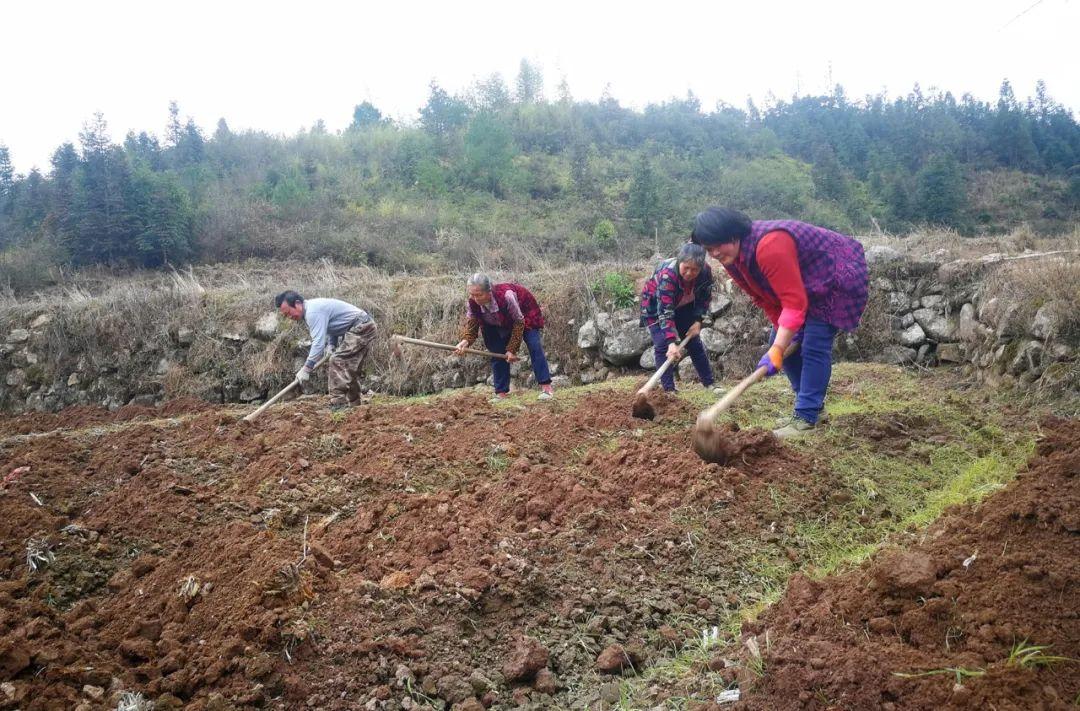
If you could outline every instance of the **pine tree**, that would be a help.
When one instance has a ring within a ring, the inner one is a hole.
[[[543,76],[540,68],[523,58],[520,63],[516,84],[516,97],[518,102],[523,104],[540,103],[543,99]]]
[[[364,101],[354,107],[353,114],[353,119],[348,130],[353,131],[362,130],[369,127],[380,125],[383,121],[383,116],[381,111],[368,101]]]
[[[15,176],[13,167],[11,162],[9,150],[6,145],[0,143],[0,214],[11,214],[11,210],[14,202],[15,186]]]
[[[428,101],[420,111],[420,122],[425,131],[439,137],[445,137],[455,132],[466,124],[468,117],[468,108],[465,102],[448,94],[433,80],[430,85],[430,91]]]

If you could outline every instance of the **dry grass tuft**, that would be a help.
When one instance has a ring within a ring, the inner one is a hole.
[[[1052,338],[1074,345],[1080,344],[1080,264],[1080,255],[1062,255],[1048,258],[1002,263],[985,278],[984,299],[997,298],[1006,304],[1015,305],[1017,310],[1014,317],[1019,323],[1030,324],[1039,309],[1049,304],[1055,304],[1052,308],[1057,321],[1057,329]]]

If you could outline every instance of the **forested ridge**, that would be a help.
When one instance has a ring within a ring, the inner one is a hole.
[[[616,252],[637,256],[682,239],[694,211],[707,204],[728,204],[761,218],[794,217],[850,232],[905,232],[924,225],[951,227],[962,234],[1002,232],[1023,225],[1046,234],[1071,228],[1080,212],[1080,126],[1069,109],[1054,101],[1042,81],[1021,101],[1006,80],[995,103],[916,87],[904,96],[848,97],[839,85],[830,95],[800,96],[756,105],[703,107],[693,94],[633,111],[608,95],[595,102],[574,100],[563,81],[555,96],[545,96],[539,68],[524,60],[512,86],[495,74],[454,95],[432,82],[427,100],[412,123],[393,122],[369,101],[356,106],[348,129],[331,134],[321,120],[292,136],[231,130],[224,118],[209,133],[170,104],[164,132],[130,132],[118,143],[100,113],[86,123],[77,143],[58,146],[47,166],[16,175],[7,148],[0,142],[0,288],[16,292],[49,283],[59,266],[159,267],[250,258],[329,257],[339,262],[427,272],[480,263],[487,267],[523,268]]]

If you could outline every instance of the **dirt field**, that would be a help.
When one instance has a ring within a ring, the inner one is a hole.
[[[790,406],[778,378],[755,391],[735,412],[741,455],[724,466],[703,463],[690,451],[689,426],[707,400],[700,392],[661,402],[655,422],[631,418],[631,381],[561,393],[553,404],[521,396],[495,406],[474,392],[422,400],[384,401],[337,416],[326,411],[324,397],[287,403],[253,424],[238,423],[244,411],[212,409],[194,401],[116,413],[86,410],[0,420],[0,576],[0,708],[109,710],[139,694],[160,709],[291,708],[685,708],[741,682],[745,698],[782,699],[799,707],[876,708],[879,703],[969,703],[975,708],[994,691],[992,667],[1008,634],[1053,647],[1047,653],[1076,656],[1075,477],[1059,473],[1057,487],[1027,494],[1034,520],[992,522],[967,539],[964,525],[940,523],[957,541],[924,548],[934,564],[933,590],[862,589],[797,577],[784,601],[744,631],[759,637],[764,663],[731,653],[729,670],[714,663],[745,617],[776,601],[793,573],[829,571],[865,559],[884,539],[908,541],[948,505],[991,493],[1021,468],[1036,436],[1034,422],[978,391],[957,389],[947,374],[918,376],[879,366],[845,365],[837,370],[829,406],[833,423],[805,443],[782,447],[760,431]],[[947,581],[964,559],[980,549],[969,575],[989,576],[1007,540],[1015,574],[1031,582],[991,606],[989,594],[950,607]],[[851,639],[829,629],[838,611],[862,634],[854,620],[897,620],[891,639],[873,622],[872,638],[944,642],[954,615],[963,634],[938,656],[844,647]],[[1062,704],[1079,692],[1070,663],[1008,673],[1040,692],[1053,685]],[[956,696],[941,676],[900,678],[890,672],[921,672],[936,665],[990,667]],[[1076,467],[1076,423],[1057,423],[1040,450]],[[1022,543],[1056,504],[1074,512],[1053,525],[1075,528]],[[1042,544],[1070,554],[1073,567],[1060,569],[1035,553]],[[829,668],[819,669],[796,632],[811,634]],[[788,608],[808,608],[799,628]],[[840,663],[846,686],[830,680]]]
[[[851,574],[815,581],[796,575],[781,603],[744,629],[744,642],[752,639],[762,653],[757,663],[761,674],[749,680],[745,709],[823,709],[838,708],[925,709],[1075,709],[1080,697],[1080,422],[1060,420],[1045,422],[1037,456],[1013,484],[975,509],[961,508],[940,519],[909,550],[885,550],[869,565]],[[754,655],[743,652],[744,665]]]

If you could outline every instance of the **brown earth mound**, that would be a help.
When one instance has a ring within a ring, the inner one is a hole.
[[[43,433],[62,428],[68,429],[110,424],[141,419],[153,419],[206,411],[215,406],[195,398],[180,398],[162,403],[158,406],[126,405],[114,411],[99,406],[81,405],[67,408],[59,413],[32,413],[16,416],[0,416],[0,436],[36,433]]]
[[[737,573],[739,552],[726,544],[731,537],[765,535],[822,506],[835,479],[784,448],[752,450],[730,467],[703,464],[690,449],[689,433],[632,418],[626,392],[596,392],[578,400],[529,407],[497,406],[468,393],[427,404],[361,407],[342,417],[327,414],[323,402],[295,402],[250,424],[213,409],[175,420],[131,421],[121,427],[86,427],[86,412],[9,419],[7,433],[43,425],[64,431],[0,441],[1,475],[10,476],[0,496],[0,708],[114,708],[121,691],[138,691],[164,708],[217,709],[224,704],[320,709],[399,708],[437,698],[465,709],[480,701],[505,708],[530,698],[537,709],[563,706],[557,695],[595,669],[600,651],[616,643],[645,659],[671,650],[672,641],[696,636],[715,610],[739,608],[744,602],[726,592],[718,576]],[[665,414],[690,423],[693,406],[672,400]],[[527,674],[514,662],[526,648]]]
[[[1046,423],[1036,456],[1012,484],[975,507],[952,510],[929,529],[924,540],[904,552],[887,551],[852,573],[817,581],[796,575],[782,601],[744,629],[744,641],[752,637],[763,654],[760,680],[745,679],[742,709],[1073,709],[1080,694],[1080,421],[1058,420]]]

